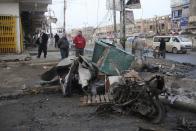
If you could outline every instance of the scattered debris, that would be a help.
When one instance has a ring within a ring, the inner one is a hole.
[[[160,59],[156,59],[148,58],[147,63],[151,63],[149,64],[159,67],[159,72],[168,76],[172,76],[178,78],[183,78],[187,76],[189,72],[195,69],[195,66],[191,64],[185,63],[184,64],[172,61]]]
[[[142,79],[137,71],[142,72],[147,72],[161,74],[165,76],[171,76],[177,78],[182,78],[186,76],[188,71],[191,71],[194,67],[193,65],[185,64],[180,64],[176,62],[167,63],[167,61],[158,60],[154,60],[149,59],[144,62],[142,60],[138,59],[134,61],[134,57],[127,53],[118,49],[114,46],[107,43],[101,42],[96,42],[93,56],[92,61],[88,60],[84,56],[77,57],[67,58],[63,60],[56,66],[52,68],[42,75],[42,79],[46,81],[41,83],[44,85],[51,85],[60,84],[62,92],[64,96],[71,96],[74,92],[78,91],[78,93],[85,94],[81,101],[81,105],[99,105],[97,109],[98,114],[114,112],[125,114],[135,113],[145,117],[149,119],[154,123],[158,123],[162,121],[165,113],[165,110],[162,103],[159,99],[159,95],[165,93],[165,81],[164,77],[159,75],[153,76],[150,80],[146,81]],[[178,99],[176,94],[172,96],[174,97],[170,97],[171,102],[174,103]],[[176,90],[180,89],[177,83],[172,83],[172,89],[175,85]],[[108,96],[112,96],[113,99],[109,99]],[[48,66],[43,68],[48,69]]]
[[[88,90],[88,86],[90,82],[96,78],[98,69],[91,63],[87,61],[84,57],[80,56],[80,57],[75,59],[72,64],[68,73],[68,74],[65,75],[65,79],[64,77],[60,77],[60,82],[62,86],[62,91],[64,96],[70,96],[72,93],[73,88],[77,87],[81,89],[82,91],[86,92]]]
[[[180,118],[179,118],[177,122],[177,126],[178,124],[176,131],[195,131],[196,129],[196,121],[193,122],[188,120],[184,117]]]
[[[110,110],[107,112],[111,111],[111,107],[114,111],[119,110],[116,112],[119,112],[129,114],[134,112],[135,113],[144,116],[149,119],[154,123],[158,123],[162,121],[163,118],[165,113],[164,108],[160,101],[159,100],[158,95],[162,93],[164,89],[164,81],[163,77],[159,76],[154,76],[148,81],[131,81],[130,79],[126,79],[126,77],[121,83],[115,84],[111,87],[111,92],[110,92],[113,98],[113,104],[109,109],[106,104],[107,108],[102,107],[105,105],[100,105],[102,106],[97,108],[101,108],[108,109]]]

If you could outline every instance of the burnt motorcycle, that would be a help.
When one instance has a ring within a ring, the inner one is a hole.
[[[108,109],[113,110],[119,109],[123,112],[127,114],[140,114],[140,116],[143,116],[149,120],[153,123],[160,123],[163,119],[165,116],[165,109],[163,105],[160,101],[158,96],[162,93],[164,92],[164,78],[161,76],[154,76],[150,79],[151,80],[138,82],[139,81],[134,81],[125,78],[123,82],[113,85],[111,91],[111,95],[113,98],[113,102]]]

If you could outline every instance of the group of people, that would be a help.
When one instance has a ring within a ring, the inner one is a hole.
[[[60,38],[57,34],[54,36],[55,40],[55,47],[58,47],[60,50],[61,58],[63,59],[68,57],[69,56],[69,52],[70,42],[68,41],[67,34],[64,34],[62,38]],[[77,36],[74,37],[73,42],[75,46],[75,54],[77,58],[80,55],[84,55],[84,49],[86,45],[86,41],[82,34],[82,31],[78,31],[78,32]],[[48,40],[49,38],[47,34],[43,32],[37,40],[36,42],[38,45],[38,54],[37,58],[41,58],[40,57],[43,51],[44,55],[44,58],[48,57],[47,56],[47,46]]]
[[[147,45],[145,40],[144,40],[142,36],[136,36],[133,41],[132,44],[132,54],[134,54],[137,58],[142,59],[143,59],[144,53],[145,53],[144,49]],[[159,40],[160,44],[158,49],[156,49],[155,48],[154,54],[153,54],[156,59],[155,55],[158,55],[158,58],[161,57],[165,59],[166,55],[165,56],[166,52],[166,43],[164,38],[162,38]],[[155,51],[157,50],[157,52]],[[155,54],[156,53],[158,54]]]

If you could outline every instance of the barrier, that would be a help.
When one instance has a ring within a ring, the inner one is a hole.
[[[16,53],[17,49],[16,42],[17,44],[16,37],[16,17],[14,16],[0,16],[0,53]]]

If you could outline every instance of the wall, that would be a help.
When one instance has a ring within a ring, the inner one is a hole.
[[[0,3],[0,15],[8,15],[19,16],[19,3]]]
[[[17,39],[17,44],[16,42],[17,46],[17,53],[21,53],[20,40],[20,25],[21,27],[20,23],[19,8],[19,3],[1,3],[0,1],[0,16],[16,16],[16,22],[17,20],[16,27],[17,37],[16,35]]]

